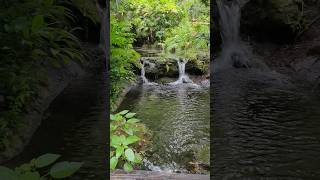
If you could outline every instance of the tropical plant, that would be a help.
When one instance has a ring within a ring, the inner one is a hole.
[[[56,154],[45,154],[37,158],[33,159],[28,163],[22,164],[21,166],[17,167],[13,170],[3,166],[0,166],[0,179],[3,180],[42,180],[61,179],[66,178],[72,176],[75,172],[79,170],[83,164],[79,162],[70,162],[64,161],[60,162],[56,162],[60,155]]]
[[[110,117],[111,121],[110,128],[110,142],[111,140],[110,149],[110,169],[113,170],[118,167],[123,168],[124,170],[129,172],[133,170],[133,166],[141,164],[144,153],[148,140],[147,140],[149,134],[144,124],[140,123],[139,119],[135,118],[136,113],[131,113],[127,109],[116,114],[111,114]]]
[[[25,112],[27,103],[37,96],[38,88],[42,85],[46,85],[46,67],[50,66],[58,68],[63,66],[71,61],[76,61],[83,62],[86,56],[81,49],[80,41],[72,33],[75,29],[71,25],[75,18],[72,12],[68,7],[71,1],[45,0],[41,1],[33,0],[5,0],[3,4],[0,8],[0,24],[4,25],[0,27],[0,86],[1,94],[5,99],[4,109],[0,109],[0,151],[4,150],[8,143],[5,139],[11,135],[10,131],[21,123],[21,114]]]

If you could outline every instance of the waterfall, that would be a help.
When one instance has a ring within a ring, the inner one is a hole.
[[[244,4],[248,2],[248,0],[235,0],[231,1],[225,0],[217,0],[217,4],[220,16],[220,23],[222,42],[222,51],[220,56],[214,66],[214,70],[221,69],[230,68],[234,67],[235,68],[245,68],[258,67],[265,68],[266,66],[265,64],[258,60],[258,58],[254,57],[249,46],[241,40],[240,35],[240,26],[241,12],[241,8]]]
[[[142,61],[141,65],[142,63],[141,72],[141,76],[143,84],[148,84],[149,82],[147,78],[145,76],[145,67],[146,61],[144,61],[146,60]]]
[[[179,71],[179,76],[178,80],[172,83],[168,83],[171,85],[174,85],[186,83],[193,83],[192,81],[185,72],[185,66],[187,62],[186,60],[177,60],[178,67]]]

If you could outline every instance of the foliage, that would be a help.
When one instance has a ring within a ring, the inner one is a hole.
[[[111,104],[114,104],[114,102],[118,97],[118,96],[122,90],[122,85],[123,81],[127,82],[133,80],[135,76],[132,70],[133,66],[138,66],[137,60],[140,56],[135,50],[134,52],[132,44],[133,42],[133,35],[130,31],[130,24],[124,20],[120,20],[116,19],[114,15],[111,15],[110,20],[111,28],[110,33],[111,55],[111,59],[110,66],[111,64],[110,73],[110,78],[112,82],[111,93]]]
[[[125,110],[115,114],[110,115],[111,122],[110,127],[110,136],[111,142],[110,149],[111,147],[110,154],[110,165],[111,171],[118,167],[120,167],[129,172],[133,170],[133,166],[137,165],[142,163],[142,157],[144,153],[146,146],[148,134],[146,127],[135,117],[136,113],[132,113],[127,110]]]
[[[208,7],[196,0],[191,1],[184,2],[183,7],[185,14],[184,18],[177,27],[175,27],[166,32],[166,37],[165,46],[167,51],[174,52],[177,56],[181,56],[187,59],[194,58],[198,51],[208,51],[209,41],[210,41],[209,34],[210,34],[209,29],[209,11]]]
[[[198,53],[202,51],[208,51],[209,39],[209,28],[207,24],[202,25],[204,24],[193,23],[187,20],[183,20],[177,27],[172,29],[170,33],[168,33],[168,37],[165,42],[165,47],[167,51],[172,53],[179,57],[181,57],[187,59],[195,59]]]
[[[37,94],[38,87],[46,81],[46,71],[43,67],[47,65],[57,68],[61,67],[73,60],[82,62],[86,57],[81,50],[80,41],[71,33],[76,29],[70,26],[71,22],[75,20],[72,11],[66,7],[70,5],[70,1],[63,1],[45,0],[41,1],[35,0],[6,0],[4,4],[0,8],[0,36],[0,94],[5,97],[5,108],[0,111],[0,150],[5,149],[6,145],[4,141],[10,135],[9,131],[21,123],[21,115],[26,109],[25,105],[33,99]]]
[[[45,154],[37,158],[33,159],[28,163],[22,164],[21,166],[17,167],[13,170],[3,166],[0,166],[0,179],[7,180],[40,180],[59,179],[66,178],[72,176],[75,172],[79,170],[83,164],[78,162],[70,162],[64,161],[55,163],[60,156],[56,154]]]
[[[132,24],[132,32],[136,35],[136,39],[140,39],[144,41],[145,44],[153,44],[157,41],[158,42],[162,42],[164,38],[164,34],[166,29],[178,25],[181,19],[183,14],[180,7],[176,0],[162,0],[158,1],[142,0],[123,0],[121,1],[116,1],[113,6],[113,11],[117,12],[117,16],[120,20],[124,18],[130,20]]]

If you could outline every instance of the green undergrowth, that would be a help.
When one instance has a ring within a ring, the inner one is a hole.
[[[128,172],[132,171],[136,167],[142,164],[144,154],[148,144],[150,143],[149,138],[150,140],[150,134],[149,132],[143,123],[140,123],[140,120],[136,118],[136,113],[129,112],[127,109],[116,114],[111,114],[110,117],[111,122],[110,125],[110,169],[113,170],[117,168],[121,168]]]

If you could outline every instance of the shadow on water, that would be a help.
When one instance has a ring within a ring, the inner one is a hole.
[[[20,155],[7,164],[12,167],[29,161],[33,158],[46,153],[57,153],[62,155],[61,160],[82,162],[86,163],[72,179],[78,180],[89,179],[101,180],[106,178],[106,141],[107,133],[106,129],[107,125],[106,106],[106,87],[105,78],[103,73],[87,73],[73,82],[54,100],[45,114],[46,117],[39,128],[34,135],[30,143]]]
[[[147,154],[146,160],[144,162],[144,169],[156,171],[172,171],[187,172],[186,167],[188,162],[196,160],[200,161],[200,159],[196,159],[196,154],[204,146],[209,146],[209,88],[196,88],[188,86],[163,86],[165,85],[157,86],[141,85],[133,88],[127,95],[120,106],[118,110],[119,111],[126,109],[137,113],[138,118],[151,130],[153,135],[151,149]],[[210,155],[208,151],[206,155]]]

